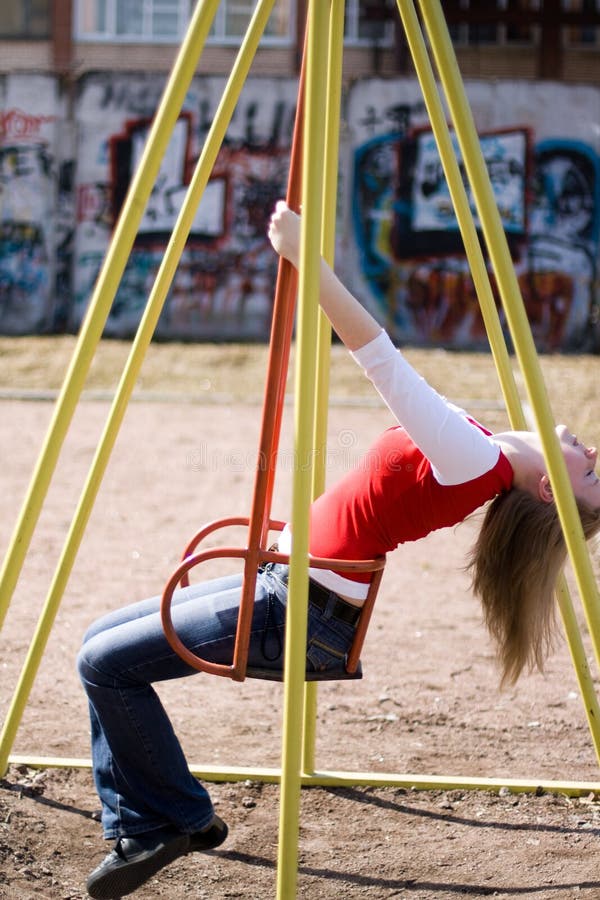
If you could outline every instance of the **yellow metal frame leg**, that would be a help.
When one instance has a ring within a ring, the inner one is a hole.
[[[506,239],[472,116],[439,0],[420,0],[422,16],[453,121],[489,254],[495,273],[508,324],[543,447],[556,503],[585,614],[597,663],[600,663],[600,605],[596,582],[566,468],[554,429],[554,422],[540,366]],[[571,653],[579,655],[581,645],[574,644]],[[575,665],[578,673],[582,667],[579,659]]]
[[[4,622],[61,449],[80,396],[98,343],[136,236],[143,213],[159,171],[160,165],[182,106],[218,5],[218,0],[204,0],[198,4],[178,55],[154,120],[142,158],[129,190],[106,257],[100,272],[48,430],[0,572],[0,629]]]
[[[417,15],[412,0],[396,0],[438,148],[459,225],[501,386],[511,425],[516,429],[525,429],[528,425],[523,411],[482,251],[446,119]],[[597,757],[600,762],[600,708],[565,578],[561,576],[558,589],[558,600],[564,627]]]
[[[329,6],[320,0],[311,0],[308,13],[307,79],[302,177],[302,203],[304,212],[302,216],[294,414],[295,430],[295,465],[292,495],[292,532],[294,536],[290,567],[285,649],[284,695],[277,886],[277,900],[290,900],[296,896],[301,775],[304,684],[306,655],[309,511],[312,487],[312,461],[314,453],[313,416],[316,380],[315,355],[317,335],[323,184],[323,138],[325,131],[325,99],[322,85],[326,83],[326,63]]]
[[[333,267],[335,251],[337,195],[339,160],[340,113],[341,105],[343,44],[345,5],[343,0],[332,0],[330,16],[326,110],[325,170],[322,233],[322,256]],[[314,412],[314,445],[316,449],[312,493],[314,499],[325,490],[326,476],[326,459],[331,338],[331,326],[321,309],[318,318],[316,393]],[[318,682],[306,682],[305,687],[302,771],[311,773],[315,766],[316,725],[318,688]]]

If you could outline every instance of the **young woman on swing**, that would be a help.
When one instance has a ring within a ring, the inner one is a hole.
[[[338,335],[380,393],[398,423],[384,432],[368,453],[364,462],[316,500],[311,509],[310,551],[313,555],[343,559],[368,559],[387,554],[400,543],[416,540],[439,528],[456,524],[490,500],[470,561],[474,590],[482,602],[486,625],[497,644],[503,682],[514,682],[524,668],[541,667],[552,641],[555,619],[554,586],[567,554],[539,439],[535,433],[508,431],[493,435],[438,394],[413,370],[374,319],[322,261],[319,301]],[[79,672],[89,700],[94,778],[101,802],[104,837],[117,843],[88,879],[88,892],[94,898],[111,898],[131,893],[167,864],[186,853],[217,848],[225,839],[228,827],[215,815],[208,792],[190,773],[181,746],[151,684],[195,673],[169,646],[161,625],[159,596],[106,615],[88,629],[79,657]],[[370,576],[309,570],[307,672],[342,673]],[[242,578],[236,574],[176,591],[171,608],[173,625],[184,644],[207,660],[229,664],[233,651]],[[282,670],[288,566],[267,564],[258,574],[248,667]],[[597,450],[584,445],[563,425],[556,429],[587,538],[600,528],[600,482],[595,472]],[[299,266],[300,219],[280,200],[270,220],[269,237],[277,253]],[[292,538],[287,527],[279,538],[279,551],[288,552]]]

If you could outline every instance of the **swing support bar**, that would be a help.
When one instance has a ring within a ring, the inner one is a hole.
[[[350,787],[354,786],[373,787],[393,787],[411,790],[477,790],[496,793],[505,788],[516,794],[521,793],[537,794],[548,793],[573,797],[587,796],[591,793],[598,793],[598,781],[555,780],[551,779],[479,777],[414,773],[370,772],[318,769],[310,772],[301,772],[300,777],[302,787]],[[190,764],[190,772],[202,781],[217,783],[226,782],[234,783],[249,780],[270,784],[279,784],[282,777],[281,769],[276,767],[208,766],[201,764]],[[15,765],[26,765],[32,768],[47,768],[90,769],[92,764],[90,759],[34,756],[14,754],[9,761]]]

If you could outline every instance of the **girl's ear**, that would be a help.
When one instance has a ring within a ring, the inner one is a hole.
[[[538,495],[541,501],[547,503],[553,502],[553,497],[552,488],[548,476],[545,474],[540,477],[538,484]]]

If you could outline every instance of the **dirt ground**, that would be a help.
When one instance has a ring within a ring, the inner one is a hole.
[[[566,642],[560,643],[544,674],[524,677],[514,689],[500,693],[494,659],[462,566],[477,523],[471,521],[391,554],[363,657],[363,680],[319,686],[316,759],[317,769],[525,779],[598,782],[598,791],[576,796],[459,790],[419,791],[409,788],[309,788],[302,791],[297,896],[306,900],[352,898],[530,897],[539,900],[600,897],[600,784],[597,761]],[[89,752],[86,705],[73,668],[84,627],[103,611],[161,590],[189,537],[208,519],[248,513],[260,415],[256,404],[147,401],[142,396],[130,405],[53,626],[12,751],[13,756],[87,759]],[[85,877],[109,849],[101,838],[97,802],[89,769],[72,766],[37,768],[13,761],[0,785],[0,897],[9,900],[79,900],[86,897]],[[279,786],[250,779],[210,785],[218,812],[230,825],[230,839],[216,851],[175,862],[135,895],[146,900],[196,898],[266,900],[275,897]],[[279,766],[283,688],[262,682],[233,683],[200,675],[159,689],[193,766]],[[0,709],[5,716],[109,407],[105,401],[88,399],[79,404],[1,635]],[[53,408],[49,402],[0,398],[1,496],[0,547],[7,547]],[[389,418],[379,404],[333,405],[329,421],[328,481],[354,464]],[[291,493],[291,411],[286,410],[273,514],[286,518]],[[494,415],[495,401],[478,416]]]

